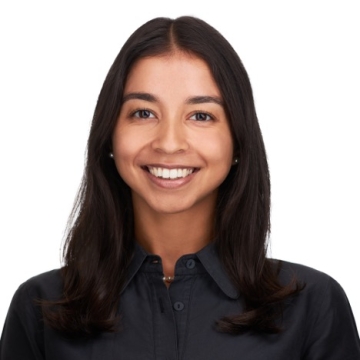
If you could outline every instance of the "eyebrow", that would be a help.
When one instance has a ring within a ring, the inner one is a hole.
[[[185,103],[193,105],[194,104],[210,103],[214,103],[220,105],[220,106],[224,106],[223,100],[219,97],[215,96],[194,96],[186,99]],[[159,102],[159,99],[155,96],[149,93],[137,92],[133,92],[135,93],[129,93],[123,96],[122,103],[122,104],[126,102],[127,101],[134,99],[142,100],[150,102]]]
[[[122,103],[124,103],[127,101],[134,99],[144,100],[150,102],[158,102],[158,99],[153,95],[148,93],[136,92],[134,93],[129,93],[123,96]]]
[[[222,100],[220,97],[214,96],[195,96],[187,99],[186,102],[188,104],[195,104],[210,103],[214,103],[219,105],[222,106],[224,105]]]

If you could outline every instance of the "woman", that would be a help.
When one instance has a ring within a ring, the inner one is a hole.
[[[270,226],[270,183],[265,151],[256,115],[249,79],[236,53],[218,32],[199,19],[184,16],[175,20],[159,18],[146,23],[129,38],[110,69],[99,96],[88,143],[87,166],[64,250],[65,265],[62,269],[39,275],[20,286],[13,299],[5,325],[1,342],[1,359],[287,359],[360,359],[359,339],[350,307],[342,288],[327,275],[303,266],[266,259],[266,241]]]

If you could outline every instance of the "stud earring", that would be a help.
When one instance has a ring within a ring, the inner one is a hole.
[[[233,159],[233,165],[237,165],[239,163],[239,159],[237,157]]]
[[[110,152],[109,155],[110,158],[113,158],[114,156],[112,152]]]

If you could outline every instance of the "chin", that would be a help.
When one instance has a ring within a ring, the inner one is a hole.
[[[169,215],[174,214],[178,214],[184,212],[185,212],[191,209],[191,207],[186,207],[179,205],[178,205],[171,204],[167,205],[152,207],[153,211],[159,214],[165,215],[167,214]]]

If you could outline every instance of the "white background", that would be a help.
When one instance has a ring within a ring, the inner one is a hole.
[[[88,130],[99,91],[108,70],[123,43],[136,28],[152,17],[190,15],[200,17],[215,27],[228,39],[240,56],[252,81],[257,109],[267,150],[272,178],[272,257],[309,265],[331,275],[342,285],[349,297],[358,325],[360,321],[360,295],[358,275],[360,268],[359,248],[360,202],[359,139],[360,42],[359,1],[215,1],[85,1],[9,1],[0,2],[0,163],[1,167],[0,204],[0,327],[2,327],[11,298],[18,286],[31,276],[60,266],[60,247],[66,223],[82,174]]]

